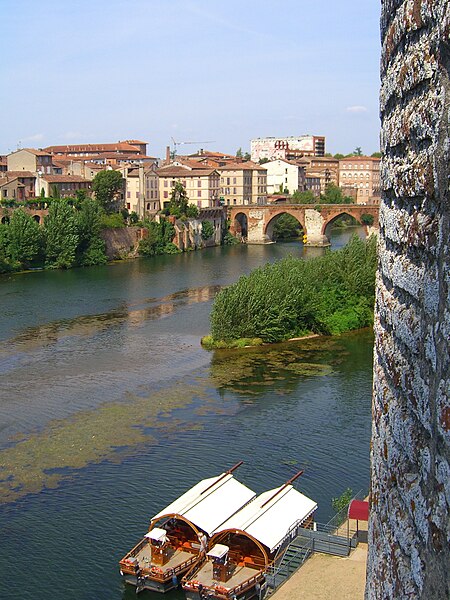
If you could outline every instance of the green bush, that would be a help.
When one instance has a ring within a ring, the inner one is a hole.
[[[224,236],[223,239],[223,244],[226,245],[235,245],[240,243],[239,240],[228,231],[227,231]]]
[[[371,325],[373,321],[373,313],[376,258],[376,237],[363,242],[355,235],[344,249],[307,261],[292,257],[258,268],[250,274],[242,277],[234,284],[220,291],[215,299],[211,314],[211,335],[214,340],[229,342],[242,338],[260,338],[265,342],[276,342],[303,335],[308,332],[332,334]]]
[[[260,338],[240,338],[236,340],[232,340],[227,342],[222,340],[217,341],[210,335],[207,336],[204,336],[201,340],[201,344],[206,350],[220,349],[239,348],[259,346],[263,344],[263,340]]]
[[[114,228],[123,228],[126,224],[123,215],[120,213],[114,213],[108,214],[104,213],[101,218],[101,229]]]
[[[210,221],[202,221],[202,230],[201,235],[202,239],[206,241],[207,240],[211,238],[214,234],[214,228]]]
[[[368,225],[369,226],[373,225],[374,220],[374,216],[370,214],[365,213],[361,215],[361,221],[364,225]]]

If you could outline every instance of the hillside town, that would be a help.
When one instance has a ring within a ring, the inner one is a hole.
[[[141,218],[151,218],[168,205],[173,187],[177,181],[184,187],[190,203],[202,210],[224,206],[263,205],[284,200],[296,192],[309,192],[318,199],[331,183],[340,187],[343,194],[358,204],[378,204],[380,197],[380,157],[355,154],[345,157],[328,155],[325,151],[326,137],[305,135],[296,137],[268,137],[251,140],[251,153],[243,153],[239,149],[235,155],[202,149],[192,154],[182,155],[177,152],[177,146],[167,147],[165,157],[161,159],[148,154],[147,142],[134,139],[124,140],[113,143],[97,143],[48,146],[44,148],[21,148],[0,157],[0,191],[1,205],[6,206],[40,197],[70,197],[81,191],[92,196],[92,181],[99,172],[113,169],[121,174],[124,181],[119,200],[120,206]],[[7,217],[2,215],[3,223]]]

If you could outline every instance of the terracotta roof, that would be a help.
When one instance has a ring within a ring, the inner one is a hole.
[[[187,168],[175,166],[169,166],[161,169],[157,169],[156,172],[160,177],[198,177],[211,175],[213,173],[218,171],[214,168],[206,169],[193,169],[191,170]]]
[[[267,171],[264,165],[260,165],[251,161],[246,161],[244,162],[236,162],[227,164],[223,166],[218,167],[217,170],[221,171],[232,170],[254,170]]]
[[[140,149],[127,142],[116,142],[118,143],[95,144],[77,144],[54,146],[50,146],[44,149],[48,152],[69,154],[71,153],[90,152],[96,152],[100,153],[107,152],[127,151],[131,153],[135,153]]]
[[[131,144],[140,144],[140,145],[144,144],[148,144],[148,142],[139,140],[129,139],[131,140],[123,140],[123,142]]]
[[[9,177],[15,177],[32,178],[36,178],[35,174],[29,171],[8,171],[4,173]]]
[[[24,151],[24,150],[33,154],[37,156],[51,156],[51,153],[45,150],[40,149],[28,148],[21,148],[9,154],[14,154],[18,152]]]
[[[363,161],[371,160],[372,161],[380,161],[379,157],[359,156],[349,156],[341,159],[337,159],[335,160],[339,160],[340,164],[341,162],[356,161],[360,160]]]
[[[90,183],[90,181],[80,176],[68,175],[43,175],[41,178],[49,183],[72,183],[83,182]]]

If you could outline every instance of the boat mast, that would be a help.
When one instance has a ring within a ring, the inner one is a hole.
[[[227,471],[216,481],[209,486],[204,490],[202,491],[200,495],[204,494],[207,491],[218,483],[228,475],[230,474],[238,468],[243,464],[243,461],[240,461],[237,463]]]
[[[289,485],[302,475],[305,471],[301,470],[298,472],[290,479],[265,502],[261,505],[261,509],[262,508],[267,504],[274,498]]]

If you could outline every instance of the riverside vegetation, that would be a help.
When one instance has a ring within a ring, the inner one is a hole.
[[[78,198],[62,199],[44,199],[49,208],[42,227],[21,207],[13,211],[8,222],[0,224],[0,273],[40,267],[53,268],[69,268],[75,266],[87,266],[107,263],[105,244],[100,235],[103,211],[99,203],[83,196]]]
[[[310,260],[297,259],[291,256],[272,264],[265,265],[242,277],[234,284],[220,291],[215,299],[211,314],[211,335],[204,337],[201,343],[207,348],[224,348],[278,342],[312,333],[332,335],[372,325],[375,287],[376,258],[376,237],[372,236],[364,241],[354,235],[344,248]]]

